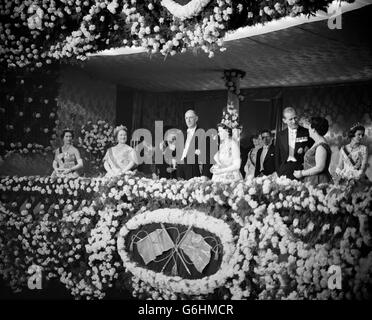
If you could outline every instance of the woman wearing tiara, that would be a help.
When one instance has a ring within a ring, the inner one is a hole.
[[[335,173],[342,179],[349,181],[355,181],[366,180],[367,178],[365,173],[367,168],[368,151],[366,146],[362,144],[365,132],[365,127],[359,123],[358,123],[350,128],[348,135],[350,143],[346,145],[341,147],[339,160]]]
[[[104,157],[104,167],[107,172],[106,176],[115,176],[123,174],[133,169],[137,162],[135,150],[126,144],[127,140],[127,128],[121,125],[114,129],[114,136],[117,143],[116,145],[108,149]]]
[[[61,139],[63,140],[63,145],[56,150],[55,151],[55,157],[53,163],[53,170],[52,177],[69,177],[73,178],[78,177],[77,170],[83,168],[83,162],[81,158],[80,154],[77,148],[73,146],[72,142],[74,137],[73,131],[69,129],[64,129],[61,135]]]
[[[227,109],[228,110],[223,112],[223,120],[218,125],[218,133],[221,142],[218,151],[214,157],[215,163],[210,170],[213,174],[212,181],[221,182],[229,182],[242,179],[242,176],[240,172],[241,161],[240,154],[240,149],[238,143],[233,137],[233,129],[239,129],[238,124],[238,116],[234,111]]]

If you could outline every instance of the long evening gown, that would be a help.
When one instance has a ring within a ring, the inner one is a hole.
[[[232,144],[236,144],[236,142],[232,140],[231,142],[220,146],[219,150],[216,154],[214,160],[215,158],[216,163],[219,168],[225,168],[231,166],[235,159],[233,159],[232,152]],[[239,180],[243,178],[240,172],[240,169],[235,169],[237,170],[234,170],[219,174],[214,173],[212,177],[212,181],[221,182],[230,182]]]
[[[316,164],[315,158],[316,150],[319,146],[323,146],[325,149],[327,153],[326,164],[322,172],[319,173],[314,175],[304,177],[304,182],[308,182],[313,185],[316,186],[320,184],[327,183],[332,183],[332,177],[329,171],[329,167],[331,159],[331,150],[328,144],[323,142],[320,143],[316,145],[315,145],[306,152],[304,156],[304,170],[306,170],[311,168],[315,166]]]

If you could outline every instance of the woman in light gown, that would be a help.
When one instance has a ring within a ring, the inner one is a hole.
[[[106,176],[117,176],[125,173],[133,169],[137,162],[136,152],[133,148],[126,144],[127,140],[127,128],[121,125],[115,128],[114,132],[114,136],[117,143],[116,145],[108,149],[103,159],[104,163],[104,167],[107,172]]]
[[[215,164],[212,166],[211,171],[213,174],[212,181],[221,182],[228,182],[236,181],[242,179],[242,176],[240,172],[241,159],[240,156],[240,149],[238,144],[235,139],[232,138],[232,128],[227,125],[221,122],[218,126],[218,133],[221,142],[219,148],[218,152],[214,155]]]
[[[72,142],[74,137],[73,131],[69,129],[66,129],[62,131],[61,137],[63,141],[63,146],[55,150],[55,157],[53,163],[53,170],[52,177],[66,177],[75,178],[79,176],[77,171],[83,167],[83,162],[81,158],[80,154],[77,148],[73,146]]]
[[[358,123],[351,127],[349,131],[348,135],[350,139],[350,143],[341,147],[340,152],[339,161],[335,172],[338,177],[347,181],[360,181],[367,180],[366,173],[368,157],[368,151],[366,146],[362,144],[365,132],[365,127]]]

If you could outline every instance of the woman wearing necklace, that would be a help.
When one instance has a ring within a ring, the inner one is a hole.
[[[104,167],[107,172],[106,176],[115,176],[123,174],[133,169],[137,162],[137,159],[135,150],[126,144],[127,140],[127,128],[121,125],[115,128],[114,133],[115,140],[116,140],[118,144],[108,149],[104,158]]]
[[[332,183],[332,178],[329,172],[329,168],[331,157],[331,150],[327,141],[323,136],[328,132],[329,126],[328,122],[325,118],[319,117],[314,117],[310,119],[309,130],[309,135],[314,141],[313,146],[304,154],[304,170],[300,170],[294,171],[294,176],[298,179],[303,178],[304,182],[308,182],[314,186],[318,186],[323,183]]]
[[[229,183],[233,181],[241,180],[243,178],[240,172],[241,161],[239,145],[233,137],[233,129],[239,129],[238,120],[238,116],[232,111],[227,110],[223,112],[223,120],[217,125],[218,129],[218,134],[221,142],[218,151],[214,157],[215,163],[210,170],[213,174],[212,181],[219,182]]]
[[[350,180],[358,181],[362,180],[367,179],[365,174],[367,167],[368,151],[366,146],[362,144],[365,132],[365,127],[358,123],[350,128],[348,135],[350,139],[350,143],[342,147],[341,146],[339,161],[336,170],[336,174],[347,181],[352,181]]]
[[[54,170],[51,176],[64,177],[78,177],[77,170],[83,167],[83,162],[81,158],[80,154],[77,148],[73,146],[72,142],[74,137],[73,131],[69,129],[64,129],[61,135],[61,139],[63,140],[63,146],[55,150],[55,158],[53,162],[53,166]]]

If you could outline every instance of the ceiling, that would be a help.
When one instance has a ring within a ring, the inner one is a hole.
[[[372,16],[372,5],[368,5],[362,8],[342,14],[342,29],[329,29],[326,20],[302,24],[284,29],[267,33],[225,42],[226,51],[216,53],[213,59],[201,52],[197,53],[189,52],[165,58],[160,54],[150,56],[146,53],[141,53],[111,56],[91,56],[82,66],[82,70],[91,77],[118,84],[126,87],[149,91],[187,91],[218,90],[225,89],[224,82],[222,78],[223,70],[232,68],[244,70],[247,74],[241,81],[241,88],[277,87],[335,83],[372,80],[372,29],[369,24]]]

